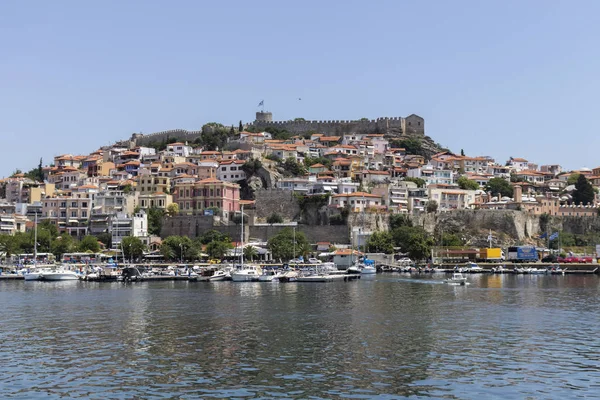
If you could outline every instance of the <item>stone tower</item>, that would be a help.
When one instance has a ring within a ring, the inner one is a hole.
[[[260,112],[256,112],[256,122],[271,122],[273,121],[272,114],[271,112],[259,111]]]

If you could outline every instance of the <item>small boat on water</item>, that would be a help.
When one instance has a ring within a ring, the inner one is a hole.
[[[361,266],[360,273],[364,275],[376,274],[377,271],[374,265],[374,260],[365,259],[362,265]]]
[[[241,282],[258,281],[258,277],[262,275],[262,271],[260,267],[255,265],[243,265],[231,273],[232,281],[237,282]]]
[[[464,276],[459,272],[454,272],[451,278],[445,280],[445,282],[449,284],[460,285],[466,285],[467,283],[467,278]]]
[[[59,268],[55,269],[51,269],[50,271],[43,271],[39,273],[38,280],[43,281],[62,281],[75,280],[79,280],[80,275],[73,271],[68,270],[63,268]]]
[[[271,282],[279,279],[279,275],[278,273],[275,269],[269,268],[267,269],[263,269],[263,270],[262,274],[258,277],[258,281],[261,282]]]
[[[458,272],[467,273],[479,273],[484,272],[484,269],[477,264],[473,262],[468,262],[463,266],[465,267],[458,268]]]
[[[492,268],[491,271],[492,273],[499,274],[511,273],[513,271],[509,269],[508,269],[503,265],[499,265],[497,266]]]
[[[53,270],[52,269],[48,267],[49,268],[36,268],[32,269],[27,272],[23,273],[24,279],[26,281],[35,281],[40,280],[40,275],[44,273],[49,273]]]

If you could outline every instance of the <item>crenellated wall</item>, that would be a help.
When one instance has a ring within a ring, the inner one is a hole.
[[[424,119],[414,114],[406,118],[400,117],[385,117],[372,120],[319,120],[309,121],[301,120],[279,121],[272,121],[256,120],[251,126],[263,129],[269,127],[285,130],[289,132],[297,134],[309,132],[321,133],[331,135],[339,135],[355,133],[386,134],[392,131],[399,131],[404,134],[410,133],[425,134]]]
[[[170,138],[175,138],[179,141],[186,142],[191,142],[200,136],[202,132],[201,130],[195,131],[189,131],[182,129],[175,129],[148,134],[133,134],[130,140],[135,142],[136,145],[142,146],[147,145],[153,142],[161,142]]]

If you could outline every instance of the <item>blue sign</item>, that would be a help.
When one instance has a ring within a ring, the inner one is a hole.
[[[212,216],[214,215],[214,211],[210,209],[205,209],[204,211],[204,215],[207,216]]]
[[[531,246],[522,246],[517,248],[517,258],[520,260],[536,260],[538,257],[535,247]]]

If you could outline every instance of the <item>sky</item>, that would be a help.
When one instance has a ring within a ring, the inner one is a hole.
[[[38,1],[2,0],[0,4],[0,178],[36,167],[41,157],[46,165],[59,154],[86,154],[137,132],[149,133],[170,129],[200,129],[203,124],[214,121],[229,125],[253,121],[261,99],[276,121],[301,117],[312,120],[351,119],[405,116],[415,113],[425,118],[426,135],[457,153],[492,156],[502,164],[510,157],[523,157],[540,165],[557,163],[568,169],[600,167],[600,157],[593,150],[600,147],[598,108],[600,53],[598,45],[600,1],[400,1],[308,0],[292,2],[264,0],[259,1],[143,0],[113,1]]]

